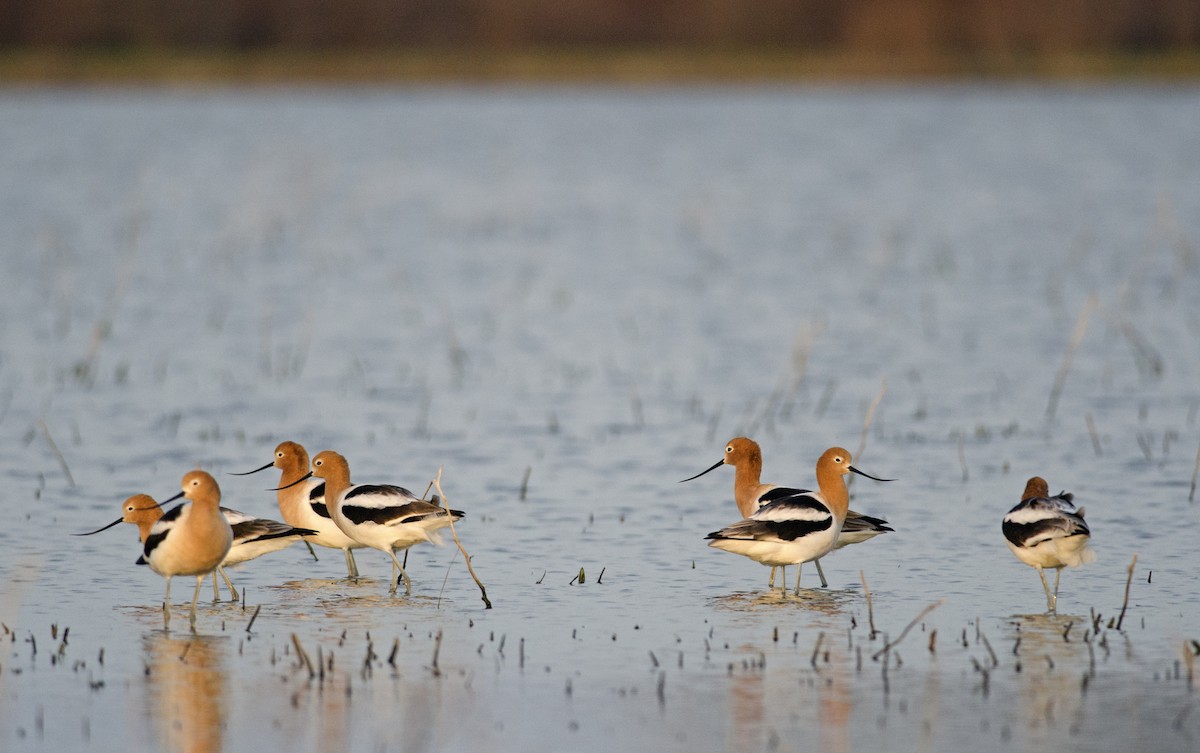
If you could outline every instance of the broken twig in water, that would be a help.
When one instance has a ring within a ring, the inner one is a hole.
[[[899,636],[894,640],[889,642],[881,649],[872,656],[873,661],[881,655],[889,651],[903,640],[909,631],[924,618],[927,614],[941,605],[944,600],[940,600],[923,609],[903,630]]]
[[[256,608],[250,620],[245,629],[246,633],[250,633],[253,625],[258,616],[262,606],[260,603]]]
[[[1053,418],[1056,412],[1058,401],[1065,383],[1074,355],[1080,346],[1086,333],[1088,322],[1092,313],[1099,305],[1097,296],[1093,293],[1086,301],[1078,317],[1074,331],[1057,373],[1052,387],[1046,412],[1047,418]]]
[[[39,429],[47,443],[55,455],[71,487],[74,488],[76,485],[67,463],[66,459],[51,436],[49,428],[43,419],[39,418],[37,422]]]
[[[1133,574],[1137,559],[1137,555],[1135,554],[1128,568],[1128,573],[1127,582],[1125,588],[1123,604],[1116,624],[1115,629],[1119,631],[1121,628],[1128,604],[1130,590]]]
[[[1191,480],[1191,485],[1188,500],[1191,504],[1194,500],[1197,484],[1197,478],[1200,473],[1200,447],[1198,447],[1196,459]]]
[[[293,644],[296,650],[301,663],[308,669],[310,680],[316,674],[310,659],[307,653],[302,646],[297,634],[293,633],[291,636]]]
[[[857,452],[854,457],[860,464],[866,447],[869,431],[872,424],[878,407],[881,403],[886,393],[887,387],[887,381],[885,377],[881,382],[880,390],[868,407],[864,420],[860,442]],[[852,485],[855,477],[851,476],[847,480],[847,486]]]
[[[870,631],[869,640],[873,640],[877,634],[873,618],[873,608],[870,593],[864,571],[860,569],[860,575],[863,585],[868,608],[869,629]]]
[[[532,469],[531,465],[526,468],[521,482],[519,498],[521,501],[525,501],[527,496],[528,484]]]
[[[449,515],[449,527],[455,542],[463,556],[468,571],[480,590],[482,599],[486,609],[491,609],[492,605],[487,596],[486,589],[475,572],[471,564],[471,559],[457,536],[453,520],[453,515]],[[450,503],[440,485],[442,470],[440,466],[437,476],[433,482],[446,509],[450,510]]]
[[[1102,449],[1099,437],[1092,414],[1088,413],[1085,417],[1086,423],[1096,457],[1102,456]]]

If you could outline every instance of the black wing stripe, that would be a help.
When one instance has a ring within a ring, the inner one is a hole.
[[[759,504],[764,505],[771,502],[782,499],[810,494],[813,493],[809,490],[783,487],[776,487],[768,491],[759,497]]]
[[[327,519],[332,520],[328,507],[324,500],[325,486],[324,481],[313,487],[309,493],[309,505],[313,512],[320,517]]]
[[[1006,539],[1016,546],[1020,547],[1029,546],[1033,542],[1055,538],[1063,538],[1075,535],[1090,535],[1090,531],[1082,519],[1075,516],[1062,516],[1035,521],[1028,523],[1015,523],[1007,520],[1003,522],[1002,529]]]
[[[415,495],[405,488],[389,485],[362,485],[352,488],[343,499],[343,503],[357,496],[367,494],[376,494],[391,497],[402,497],[410,499],[416,499]]]

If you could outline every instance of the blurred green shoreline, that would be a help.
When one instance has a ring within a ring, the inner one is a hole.
[[[242,85],[434,83],[759,83],[853,82],[917,80],[1121,80],[1189,83],[1200,81],[1200,50],[1137,54],[1109,52],[1013,55],[963,54],[871,54],[759,49],[690,49],[587,47],[507,50],[445,48],[334,51],[266,50],[93,49],[11,48],[0,50],[0,86],[26,85],[117,84],[176,85],[238,84]]]

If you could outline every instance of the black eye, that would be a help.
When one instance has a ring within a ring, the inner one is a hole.
[[[284,453],[281,451],[282,452],[277,452],[277,457],[280,458],[284,457]]]
[[[725,451],[726,453],[730,453],[733,451],[733,447],[728,445]]]

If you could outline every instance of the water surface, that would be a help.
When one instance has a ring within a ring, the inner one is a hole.
[[[0,94],[0,447],[9,523],[0,533],[0,742],[5,750],[802,750],[1130,750],[1193,750],[1200,728],[1184,655],[1200,624],[1189,494],[1199,441],[1200,137],[1196,88],[1012,87],[276,90],[9,90]],[[212,604],[206,587],[195,637],[180,617],[162,630],[162,579],[139,567],[132,527],[72,539],[113,519],[128,494],[173,495],[184,472],[199,465],[219,477],[228,507],[274,517],[273,475],[225,476],[262,465],[284,438],[347,455],[356,482],[396,482],[421,491],[439,471],[449,503],[468,512],[458,531],[495,607],[487,611],[453,546],[412,551],[413,598],[388,597],[384,555],[360,552],[361,582],[345,582],[341,553],[290,548],[232,571],[246,604]],[[831,587],[788,598],[766,592],[766,568],[704,546],[703,535],[735,520],[730,469],[677,485],[719,458],[726,440],[745,433],[764,445],[766,481],[811,487],[815,460],[828,445],[848,446],[862,469],[896,483],[853,482],[853,507],[889,519],[897,531],[824,560]],[[998,523],[1034,473],[1086,505],[1099,561],[1064,574],[1059,616],[1046,617],[1038,575],[1007,552]],[[1137,555],[1128,608],[1118,631],[1129,563]],[[896,647],[883,649],[932,604]]]

